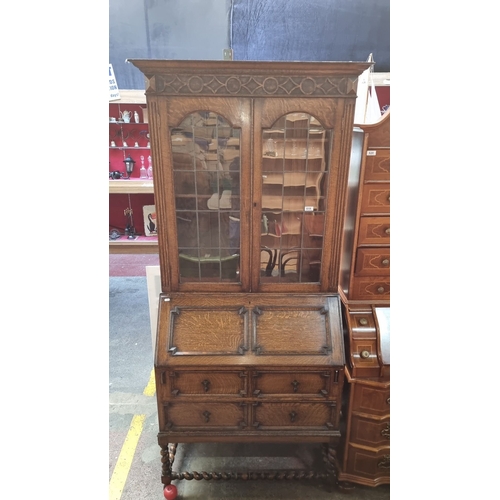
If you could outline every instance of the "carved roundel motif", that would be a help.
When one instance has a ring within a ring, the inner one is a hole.
[[[240,91],[241,87],[241,82],[236,78],[232,77],[227,80],[226,85],[228,92],[233,93],[237,93]]]
[[[316,87],[316,84],[314,80],[310,78],[306,78],[301,82],[300,87],[301,89],[304,94],[311,94],[315,91]]]
[[[274,78],[266,78],[263,82],[263,87],[265,92],[269,94],[271,94],[275,93],[279,86],[278,81]]]
[[[188,87],[191,92],[195,93],[200,92],[203,90],[203,85],[204,87],[203,80],[200,78],[202,77],[194,76],[189,79],[188,83]]]

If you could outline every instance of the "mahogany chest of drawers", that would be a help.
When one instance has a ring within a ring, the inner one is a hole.
[[[339,474],[339,481],[357,483],[369,486],[376,486],[390,483],[390,307],[382,305],[351,305],[345,306],[345,313],[348,336],[346,344],[347,358],[345,370],[347,383],[345,395],[346,399],[345,430],[342,437],[342,447],[341,470]]]
[[[390,109],[376,124],[356,126],[362,130],[363,138],[361,149],[361,162],[359,174],[354,181],[357,189],[352,198],[353,223],[352,234],[348,234],[347,238],[351,244],[344,257],[346,261],[342,287],[348,301],[357,301],[378,302],[390,300]]]

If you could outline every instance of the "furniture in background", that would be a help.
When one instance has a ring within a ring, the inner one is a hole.
[[[368,125],[355,125],[344,234],[340,292],[342,299],[346,330],[346,351],[345,426],[342,439],[339,480],[344,487],[350,487],[354,483],[372,486],[390,483],[390,264],[390,217],[389,213],[390,149],[390,109],[376,123]]]

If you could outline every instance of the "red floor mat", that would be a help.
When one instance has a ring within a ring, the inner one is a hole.
[[[159,256],[156,254],[109,254],[109,276],[146,276],[146,266],[159,265]]]

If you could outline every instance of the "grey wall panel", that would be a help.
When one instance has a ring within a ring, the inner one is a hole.
[[[143,74],[130,64],[125,63],[126,58],[196,59],[222,59],[223,49],[229,47],[229,15],[232,0],[109,0],[109,61],[113,66],[119,89],[145,89]]]
[[[309,61],[365,61],[371,52],[375,62],[374,70],[380,72],[390,72],[390,0],[233,0],[231,40],[235,60],[286,60]]]
[[[342,60],[365,61],[371,52],[375,61],[375,72],[389,72],[389,6],[390,0],[130,0],[109,0],[109,61],[113,66],[119,89],[145,89],[142,73],[130,64],[124,63],[127,58],[204,59],[221,60],[223,48],[233,48],[235,60]]]

